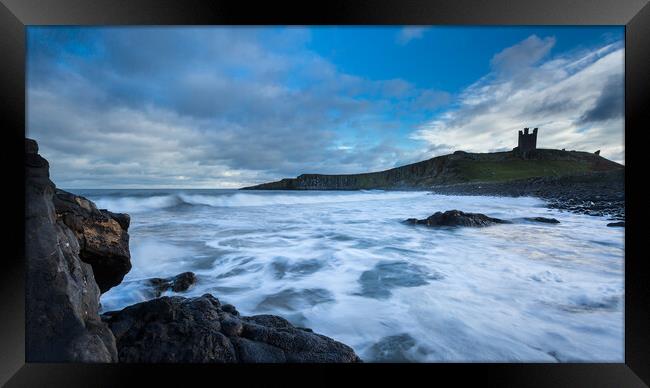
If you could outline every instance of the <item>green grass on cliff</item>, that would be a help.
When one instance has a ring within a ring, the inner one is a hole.
[[[475,153],[458,152],[429,159],[424,161],[377,172],[345,175],[305,174],[292,178],[251,187],[255,189],[276,189],[301,190],[305,189],[334,190],[420,188],[439,185],[463,183],[500,182],[540,177],[556,177],[570,175],[579,175],[591,172],[617,170],[625,167],[593,153],[547,149],[536,149],[524,157],[517,152]]]
[[[509,160],[507,161],[458,161],[458,171],[461,179],[471,182],[499,182],[517,179],[522,179],[534,177],[557,176],[585,173],[591,170],[590,164],[578,161],[562,160]]]

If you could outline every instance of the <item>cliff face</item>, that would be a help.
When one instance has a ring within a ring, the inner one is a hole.
[[[62,190],[56,189],[53,200],[57,217],[73,232],[79,243],[79,256],[82,261],[91,265],[97,283],[102,293],[119,284],[131,268],[129,245],[129,236],[127,232],[130,222],[129,214],[121,214],[113,213],[105,209],[99,210],[94,203],[83,197],[72,194]]]
[[[494,182],[545,176],[555,176],[596,171],[605,171],[624,168],[623,166],[592,153],[572,151],[538,149],[527,153],[525,157],[517,151],[481,154],[458,151],[453,154],[441,156],[424,161],[378,172],[342,175],[309,174],[244,188],[256,190],[347,190],[370,189],[425,189],[437,185],[473,182]]]
[[[49,178],[49,163],[38,154],[38,146],[33,140],[25,139],[25,239],[26,277],[26,361],[32,362],[117,362],[117,351],[114,335],[98,316],[100,291],[97,285],[91,264],[84,262],[80,256],[81,248],[77,235],[63,220],[54,205],[55,187]]]

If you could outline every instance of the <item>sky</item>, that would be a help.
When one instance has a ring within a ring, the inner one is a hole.
[[[517,145],[517,131],[525,127],[539,127],[538,147],[601,152],[601,156],[624,164],[624,28],[619,26],[577,27],[400,26],[364,27],[29,27],[27,31],[27,136],[38,141],[41,154],[50,161],[52,180],[61,188],[236,188],[309,173],[342,174],[382,170],[461,150],[472,152],[507,151]]]

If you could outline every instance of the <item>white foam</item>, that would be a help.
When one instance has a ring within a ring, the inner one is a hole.
[[[100,208],[106,208],[116,212],[137,213],[172,207],[182,204],[218,207],[240,207],[286,205],[302,205],[335,203],[401,199],[420,197],[427,194],[422,192],[388,192],[376,190],[368,190],[354,193],[320,192],[273,192],[269,193],[249,192],[224,193],[218,192],[212,195],[204,194],[193,194],[189,192],[183,192],[167,195],[156,195],[147,197],[139,196],[109,197],[99,197],[93,199]]]
[[[262,313],[257,307],[265,299],[288,289],[297,291],[323,289],[332,299],[313,304],[285,301],[288,307],[277,307],[262,312],[279,314],[352,346],[363,357],[370,357],[372,346],[386,336],[408,333],[417,344],[406,353],[416,361],[598,361],[621,362],[623,358],[623,229],[606,227],[606,219],[545,209],[541,200],[530,198],[465,197],[431,195],[420,192],[227,192],[207,193],[178,192],[146,198],[124,196],[110,204],[142,210],[132,215],[131,237],[133,270],[126,279],[172,275],[186,271],[195,271],[200,281],[186,295],[200,295],[208,291],[224,302],[233,303],[243,315]],[[441,230],[405,225],[399,221],[412,217],[422,218],[452,208],[507,219],[541,216],[558,218],[560,225],[525,222],[474,229]],[[414,287],[386,287],[391,294],[383,299],[364,296],[360,276],[383,262],[404,262],[421,269],[424,274],[440,274],[442,278]],[[137,291],[117,288],[101,298],[114,309],[138,298]],[[160,206],[176,206],[169,198],[178,198],[178,203],[196,205],[170,216],[147,210]],[[105,203],[101,203],[113,211],[125,211]]]
[[[100,197],[93,200],[99,208],[103,208],[108,209],[114,212],[131,213],[140,213],[153,210],[166,208],[178,205],[181,201],[179,197],[175,195],[156,195],[158,196],[142,197]]]

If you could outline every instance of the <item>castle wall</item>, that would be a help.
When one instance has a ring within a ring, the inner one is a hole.
[[[529,133],[529,128],[524,128],[524,131],[519,131],[518,142],[518,147],[521,152],[527,152],[536,149],[537,132],[538,128],[534,128],[532,133]]]

